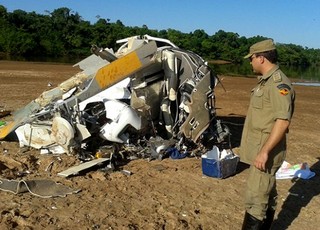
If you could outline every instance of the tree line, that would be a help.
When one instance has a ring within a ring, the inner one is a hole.
[[[243,57],[248,51],[251,45],[266,38],[262,36],[256,36],[248,38],[233,32],[227,32],[220,30],[212,35],[208,35],[202,28],[189,33],[184,33],[176,29],[156,30],[149,29],[147,25],[130,27],[124,25],[119,19],[115,22],[97,16],[97,21],[92,24],[88,21],[84,20],[79,14],[66,7],[56,9],[52,12],[46,11],[45,15],[34,12],[29,13],[22,10],[15,10],[9,13],[4,6],[0,5],[0,58],[5,59],[20,57],[28,58],[33,57],[45,57],[58,58],[65,57],[82,58],[90,54],[90,47],[94,44],[104,48],[109,47],[116,47],[116,40],[136,35],[147,35],[168,39],[181,48],[195,52],[207,60],[222,60],[233,63],[239,64],[243,62]],[[317,65],[315,66],[320,66],[320,49],[308,48],[293,44],[277,44],[277,48],[279,55],[279,62],[283,65],[293,65],[305,67]]]

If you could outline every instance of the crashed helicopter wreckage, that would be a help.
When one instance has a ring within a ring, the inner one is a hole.
[[[229,129],[216,118],[214,88],[219,80],[202,58],[195,53],[181,49],[168,40],[145,35],[141,37],[137,36],[119,40],[118,43],[123,43],[115,53],[112,49],[103,49],[96,46],[91,47],[92,55],[74,65],[80,67],[81,71],[51,90],[43,92],[40,96],[13,114],[13,121],[0,128],[0,139],[5,139],[15,134],[21,147],[27,146],[53,153],[77,154],[82,159],[90,157],[94,158],[98,150],[105,149],[112,152],[129,152],[139,157],[156,157],[169,147],[173,147],[180,151],[189,151],[227,142],[230,134]]]

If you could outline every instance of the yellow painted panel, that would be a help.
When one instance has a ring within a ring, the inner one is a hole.
[[[95,77],[96,80],[100,88],[103,89],[110,85],[122,80],[122,78],[128,75],[142,66],[142,64],[136,52],[132,52],[119,59],[99,69]]]
[[[0,128],[0,140],[6,137],[9,133],[13,131],[13,128],[15,124],[15,122],[12,122],[8,124],[3,127]]]

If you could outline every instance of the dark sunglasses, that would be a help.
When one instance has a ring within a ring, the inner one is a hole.
[[[251,61],[255,58],[258,58],[260,56],[254,55],[256,56],[251,55],[253,56],[249,57],[250,62],[253,62]]]

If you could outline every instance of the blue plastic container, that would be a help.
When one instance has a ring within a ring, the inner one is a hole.
[[[211,177],[220,178],[220,179],[228,177],[235,174],[239,160],[239,156],[235,155],[231,158],[219,160],[202,157],[202,171],[204,175]]]

